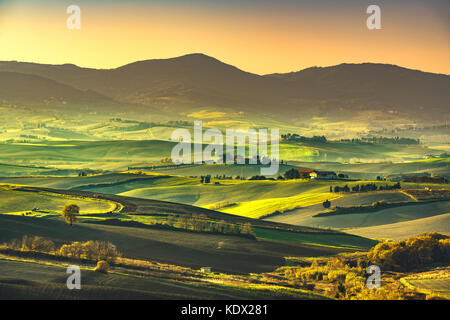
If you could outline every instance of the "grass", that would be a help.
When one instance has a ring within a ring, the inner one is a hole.
[[[239,237],[216,234],[207,234],[167,230],[80,223],[70,226],[61,219],[40,218],[0,215],[0,243],[22,238],[23,235],[41,236],[52,240],[59,245],[72,241],[83,241],[90,240],[109,241],[116,245],[119,251],[123,252],[126,258],[139,259],[151,259],[158,262],[185,266],[197,269],[204,266],[209,266],[218,271],[230,273],[244,273],[269,271],[284,264],[284,256],[310,256],[335,254],[342,251],[342,249],[314,246],[305,246],[300,243],[293,243],[289,245],[282,243],[259,241]]]
[[[0,185],[0,213],[21,214],[25,212],[31,212],[36,215],[45,214],[59,214],[65,205],[72,203],[79,206],[81,214],[101,213],[113,211],[120,207],[118,204],[111,201],[99,200],[89,198],[85,199],[81,199],[73,197],[57,195],[41,192],[32,192],[19,189],[10,189],[9,187]],[[34,212],[32,212],[32,208],[39,208]]]
[[[253,228],[257,238],[262,240],[275,241],[290,243],[299,243],[308,245],[340,248],[366,250],[375,245],[378,241],[357,237],[352,238],[346,235],[338,234],[325,234],[319,235],[304,233],[296,233],[285,231],[278,231],[262,228]]]
[[[290,246],[272,239],[270,243],[263,241],[256,241],[239,237],[216,234],[206,234],[178,231],[107,225],[80,223],[70,227],[57,215],[47,214],[45,218],[13,216],[0,216],[0,242],[20,238],[25,234],[47,237],[58,243],[69,241],[81,241],[86,239],[110,241],[134,258],[141,258],[151,255],[161,262],[174,262],[178,264],[198,267],[203,266],[211,266],[224,271],[244,272],[256,270],[264,270],[278,266],[284,261],[283,257],[287,255],[324,255],[339,252],[340,240],[330,246],[309,244],[305,246],[303,241],[293,241]],[[224,220],[228,222],[241,224],[249,221],[253,226],[264,225],[269,228],[288,228],[258,220],[250,220],[240,217],[174,203],[166,203],[158,201],[105,195],[91,200],[90,204],[121,203],[123,207],[122,213],[111,215],[101,214],[96,206],[79,218],[81,223],[83,219],[98,219],[113,218],[138,221],[142,223],[151,224],[171,214],[205,214],[211,220]],[[4,199],[13,199],[28,206],[35,199],[45,201],[46,209],[50,211],[58,208],[60,200],[62,206],[66,202],[87,201],[92,194],[79,191],[70,191],[34,188],[30,187],[6,190],[5,186]],[[308,232],[315,232],[317,237],[333,232],[290,226],[287,230],[294,230],[299,233]],[[355,238],[344,234],[342,240],[346,237]],[[17,208],[18,204],[9,204]]]
[[[329,193],[330,187],[347,185],[351,187],[358,184],[374,183],[378,185],[383,185],[390,182],[378,181],[337,181],[307,180],[267,181],[229,180],[212,179],[211,184],[201,184],[199,178],[158,174],[143,174],[122,173],[120,174],[108,174],[83,177],[32,177],[0,178],[0,182],[6,182],[57,188],[66,188],[119,195],[138,198],[160,200],[211,208],[223,212],[253,218],[259,218],[278,212],[282,213],[289,212],[289,219],[296,223],[290,211],[305,213],[310,208],[315,208],[311,215],[323,211],[322,207],[313,207],[327,200],[332,201],[332,206],[352,206],[369,205],[373,202],[383,200],[395,203],[413,200],[410,195],[397,192],[373,192],[357,194],[341,193]],[[408,183],[402,183],[402,188],[422,188],[426,186],[434,189],[450,187],[439,185]]]
[[[8,276],[0,276],[0,297],[11,299],[109,299],[252,299],[326,299],[326,297],[309,291],[262,282],[252,283],[254,277],[219,274],[215,273],[209,274],[200,273],[190,269],[177,266],[163,265],[149,261],[140,261],[139,272],[131,265],[121,263],[114,266],[107,275],[92,271],[92,267],[81,266],[82,290],[66,290],[66,263],[53,263],[48,261],[30,260],[19,258],[0,256],[0,265]]]
[[[110,141],[88,141],[85,136],[76,134],[72,131],[51,129],[56,135],[51,139],[33,142],[5,143],[0,144],[0,162],[7,164],[30,164],[70,169],[78,168],[109,169],[122,170],[130,165],[135,166],[158,163],[163,158],[170,157],[174,142],[168,141],[168,131],[175,129],[167,127],[162,131],[157,132],[152,129],[141,130],[135,135],[129,135],[125,137],[123,128],[114,128],[112,134],[105,132],[105,127],[101,124],[101,130]],[[420,145],[401,145],[353,144],[331,142],[323,144],[280,143],[280,158],[289,162],[296,161],[328,161],[341,162],[360,161],[364,162],[385,161],[391,160],[397,162],[424,159],[426,155],[439,152]],[[448,162],[444,163],[437,161],[411,162],[401,165],[400,173],[424,171],[435,168],[437,173],[441,170],[448,171]],[[242,168],[228,167],[217,168],[222,172],[228,172],[233,175],[240,175]],[[347,171],[355,171],[352,166],[344,168]],[[95,126],[88,129],[91,133],[97,130]],[[393,172],[386,163],[385,169]],[[310,163],[307,167],[313,167],[315,163]],[[187,171],[179,174],[191,175]],[[391,167],[396,168],[397,164]],[[377,169],[378,173],[383,172]],[[158,130],[163,130],[159,126]],[[330,166],[329,170],[334,170]]]
[[[431,296],[435,296],[440,297],[446,299],[450,299],[450,271],[448,268],[443,270],[438,270],[416,274],[411,275],[404,277],[400,279],[401,283],[410,288],[426,294]]]
[[[414,219],[405,221],[366,227],[347,229],[345,231],[352,234],[377,239],[384,239],[397,240],[410,237],[417,234],[425,232],[436,232],[450,234],[450,210],[449,213],[445,213],[422,218]],[[421,212],[426,212],[429,210],[425,209]],[[434,213],[430,209],[431,214]]]
[[[259,218],[273,213],[277,211],[281,213],[299,208],[321,203],[327,200],[334,200],[343,196],[339,194],[329,193],[303,193],[298,195],[289,197],[279,198],[270,198],[261,200],[257,200],[238,203],[237,205],[227,207],[219,209],[222,212],[253,218]]]

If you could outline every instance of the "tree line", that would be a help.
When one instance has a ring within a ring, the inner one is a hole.
[[[391,185],[386,184],[384,185],[379,185],[372,183],[364,184],[360,185],[356,185],[351,188],[347,185],[343,186],[345,187],[338,186],[332,187],[334,186],[330,186],[330,192],[353,192],[357,193],[360,192],[379,191],[394,190],[401,189],[401,185],[400,182],[395,183],[397,184]]]
[[[198,232],[218,233],[223,234],[249,236],[247,237],[256,238],[254,233],[250,222],[239,224],[229,223],[223,220],[218,221],[210,220],[206,215],[202,214],[200,215],[170,215],[165,222],[169,226],[175,228],[188,230]]]
[[[366,137],[347,139],[341,139],[335,142],[360,144],[364,143],[377,144],[397,144],[416,145],[420,144],[420,139],[408,138],[396,136],[397,137],[389,137],[380,136],[376,137]],[[281,134],[281,142],[305,142],[320,143],[324,143],[331,142],[324,136],[319,136],[307,137],[294,133]]]
[[[64,244],[59,247],[51,240],[43,237],[35,236],[34,237],[25,235],[20,239],[14,239],[10,242],[3,245],[6,247],[13,250],[25,252],[35,252],[48,254],[70,258],[91,260],[96,261],[102,261],[114,262],[116,258],[120,257],[121,253],[117,249],[111,242],[88,240],[90,241],[80,242],[76,241],[66,244]]]

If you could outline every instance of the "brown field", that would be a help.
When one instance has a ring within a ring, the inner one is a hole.
[[[408,194],[414,198],[420,201],[421,200],[427,200],[450,199],[450,190],[442,189],[408,189],[404,191],[404,192]]]

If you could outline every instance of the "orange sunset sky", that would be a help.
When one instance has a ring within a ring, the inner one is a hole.
[[[334,1],[256,1],[183,0],[149,1],[74,1],[0,0],[0,60],[14,60],[54,64],[73,63],[83,67],[112,68],[138,60],[173,57],[191,53],[203,53],[247,71],[260,74],[295,71],[312,66],[326,66],[344,63],[376,62],[396,64],[405,67],[432,72],[450,74],[449,1],[380,1],[382,30],[367,30],[366,25],[366,9],[370,2],[348,0]],[[68,30],[66,26],[67,14],[66,9],[69,4],[78,4],[82,11],[80,30]]]

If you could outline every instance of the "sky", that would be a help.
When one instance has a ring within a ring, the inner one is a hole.
[[[169,58],[191,53],[204,53],[246,71],[261,74],[292,72],[313,66],[328,66],[343,63],[360,63],[364,62],[387,63],[430,72],[450,74],[450,1],[432,0],[425,1],[413,0],[370,1],[342,0],[331,1],[295,0],[151,0],[147,1],[79,0],[0,0],[0,60],[11,60],[55,64],[72,63],[83,67],[100,68],[113,68],[139,60]],[[369,30],[366,26],[367,15],[366,10],[370,4],[380,5],[381,13],[381,30]],[[65,24],[69,16],[65,11],[71,3],[81,7],[81,30],[69,30]]]

